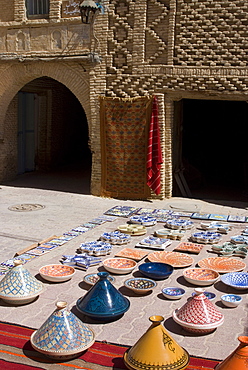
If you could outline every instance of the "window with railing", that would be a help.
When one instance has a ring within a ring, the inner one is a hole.
[[[48,0],[26,0],[26,4],[27,16],[30,17],[47,17],[49,14],[49,5],[50,1]]]

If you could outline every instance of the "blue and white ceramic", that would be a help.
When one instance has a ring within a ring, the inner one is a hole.
[[[79,248],[80,251],[88,253],[90,255],[95,255],[97,256],[110,254],[110,253],[112,249],[112,245],[103,241],[93,241],[89,242],[86,242],[81,244]]]
[[[238,236],[234,236],[230,238],[231,242],[237,244],[248,244],[248,236],[244,235],[236,235]]]
[[[136,224],[138,224],[146,226],[152,226],[156,224],[157,223],[157,219],[154,217],[153,217],[146,215],[135,215],[130,217],[130,222]]]
[[[208,244],[218,243],[221,239],[222,235],[219,233],[207,231],[203,231],[205,232],[198,232],[192,233],[191,237],[192,241],[199,243]]]
[[[95,256],[91,256],[85,253],[83,254],[67,255],[63,255],[62,258],[63,258],[61,262],[66,265],[75,267],[79,269],[87,270],[89,267],[97,265],[102,262],[102,259],[99,257]]]
[[[112,232],[106,232],[104,233],[100,236],[100,240],[105,241],[106,241],[111,244],[114,244],[121,245],[129,243],[131,240],[131,236],[127,234],[121,232],[117,230]]]
[[[231,230],[231,226],[228,224],[224,223],[220,223],[216,221],[211,221],[213,222],[202,222],[201,224],[201,228],[208,231],[224,233],[226,234],[227,233]]]
[[[203,294],[210,300],[213,300],[216,296],[216,294],[212,292],[204,291],[203,290]],[[196,292],[194,292],[193,291],[192,296],[195,296],[196,294]]]
[[[166,227],[168,227],[172,229],[184,230],[191,229],[193,226],[194,225],[193,221],[186,220],[182,219],[174,218],[176,219],[170,219],[165,222]]]
[[[171,275],[174,270],[173,266],[170,265],[165,263],[155,262],[148,262],[142,264],[138,267],[140,272],[145,276],[151,279],[158,280],[162,280],[166,279]]]
[[[99,279],[84,296],[78,299],[76,305],[77,309],[82,313],[87,316],[93,319],[100,321],[111,321],[119,318],[130,308],[130,303],[128,299],[122,295],[120,291],[117,290],[107,278],[109,274],[106,272],[98,272]]]
[[[166,287],[162,289],[162,294],[168,299],[175,300],[179,299],[183,297],[185,293],[185,290],[183,288],[179,287]]]
[[[23,267],[21,261],[16,260],[15,265],[2,279],[0,283],[0,298],[8,303],[19,305],[28,303],[32,301],[43,292],[43,284],[33,276],[31,274],[27,269]]]
[[[95,338],[94,332],[88,327],[71,312],[66,309],[67,302],[57,302],[57,308],[48,318],[41,327],[32,334],[30,339],[32,347],[38,351],[50,357],[58,360],[59,359],[67,360],[79,356],[84,351],[94,344]]]
[[[221,298],[222,303],[227,307],[231,307],[232,308],[236,307],[241,303],[242,299],[242,297],[238,295],[232,294],[224,294],[226,295],[222,295]]]
[[[158,285],[157,284],[155,281],[147,278],[129,278],[131,279],[127,279],[124,283],[125,287],[129,288],[129,289],[138,294],[145,294],[149,292]]]
[[[89,274],[85,275],[83,279],[85,283],[90,284],[88,285],[93,285],[100,279],[97,273],[91,273],[93,274]],[[113,276],[109,275],[108,275],[107,279],[112,283],[114,283],[115,282],[115,278]]]
[[[229,272],[231,273],[227,273],[221,276],[221,281],[225,284],[236,289],[242,290],[247,289],[248,289],[248,273],[246,272]]]

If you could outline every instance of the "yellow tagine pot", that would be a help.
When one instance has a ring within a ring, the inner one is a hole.
[[[124,362],[127,367],[132,370],[166,370],[170,369],[177,370],[182,370],[186,368],[189,362],[189,355],[186,350],[179,346],[177,342],[173,339],[170,336],[161,323],[165,319],[161,316],[156,316],[156,315],[149,318],[152,324],[139,340],[137,341],[135,345],[125,352],[124,357]]]

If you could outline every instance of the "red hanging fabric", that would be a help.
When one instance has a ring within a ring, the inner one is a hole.
[[[160,134],[158,122],[158,107],[157,98],[154,96],[153,100],[152,111],[148,136],[147,160],[147,185],[154,191],[156,195],[160,194],[161,188],[161,182],[160,173],[161,165],[163,162],[161,148],[160,138]]]

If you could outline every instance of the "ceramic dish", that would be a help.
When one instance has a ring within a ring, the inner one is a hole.
[[[155,231],[155,236],[159,237],[160,238],[168,238],[174,240],[181,240],[181,239],[185,234],[185,230],[180,230],[164,229],[160,229]]]
[[[117,231],[103,233],[100,237],[100,240],[106,241],[112,244],[122,245],[125,244],[129,243],[131,240],[131,236],[117,230]]]
[[[97,273],[91,273],[93,274],[88,274],[84,276],[83,281],[84,279],[84,282],[90,285],[94,285],[99,279],[99,277]],[[112,283],[116,282],[115,281],[115,278],[113,276],[109,275],[108,274],[107,279]]]
[[[157,283],[154,281],[150,279],[144,278],[129,278],[131,279],[127,279],[124,283],[125,286],[133,291],[138,294],[145,294],[150,291],[157,286]]]
[[[136,261],[139,261],[146,256],[147,256],[148,252],[143,251],[138,249],[125,248],[115,254],[115,257],[123,257],[132,259]]]
[[[183,288],[177,287],[166,287],[162,289],[162,294],[168,299],[175,300],[179,299],[183,297],[185,293],[185,290]]]
[[[125,224],[127,225],[120,225],[118,228],[119,231],[133,236],[137,236],[146,234],[147,231],[145,226],[141,225],[137,225],[135,224],[131,225]]]
[[[224,294],[226,295],[222,295],[221,298],[222,303],[227,307],[233,308],[238,306],[241,302],[242,301],[242,297],[238,295],[232,294]]]
[[[50,264],[52,265],[47,265],[40,268],[39,272],[42,278],[48,281],[53,282],[63,282],[71,279],[72,277],[75,273],[75,269],[71,266],[64,265],[58,264]]]
[[[210,300],[213,300],[216,296],[217,295],[212,292],[206,291],[203,290],[203,294]],[[196,294],[196,292],[194,292],[193,291],[192,296],[195,296]]]
[[[180,242],[176,248],[174,248],[174,251],[185,252],[197,254],[201,253],[200,252],[204,247],[204,245],[188,242]]]
[[[95,255],[97,256],[110,254],[110,253],[112,249],[112,245],[103,241],[92,241],[90,242],[86,242],[81,244],[79,248],[80,253],[81,252],[85,252],[89,255]]]
[[[226,234],[227,233],[231,230],[231,226],[229,224],[221,223],[220,223],[216,221],[211,221],[213,222],[202,222],[201,224],[201,228],[208,231],[224,233]]]
[[[248,273],[246,272],[229,272],[231,273],[227,273],[222,276],[221,277],[221,281],[225,284],[236,289],[242,290],[247,289],[248,289]]]
[[[104,268],[108,271],[115,274],[127,274],[131,272],[137,265],[137,264],[138,263],[133,260],[125,258],[110,258],[105,260],[104,259],[103,264]]]
[[[183,253],[167,251],[159,251],[157,252],[149,253],[148,258],[150,262],[159,262],[166,263],[173,266],[173,267],[180,268],[186,267],[191,265],[194,263],[194,259],[190,256],[187,255]]]
[[[212,244],[216,243],[220,241],[222,236],[220,235],[222,234],[214,232],[208,231],[204,231],[206,232],[196,232],[191,235],[191,238],[193,242],[208,244]]]
[[[151,279],[160,280],[167,279],[172,273],[174,269],[173,266],[170,265],[165,263],[155,262],[147,262],[149,263],[144,263],[139,266],[139,271],[145,276]]]
[[[175,218],[177,219],[170,219],[165,222],[166,227],[173,229],[182,230],[187,230],[192,228],[194,224],[192,221],[184,220],[185,219],[181,219]]]
[[[137,224],[147,226],[152,226],[156,224],[157,222],[156,218],[150,216],[144,215],[135,215],[130,217],[130,222],[134,224]]]
[[[198,264],[201,268],[207,268],[212,269],[220,273],[234,272],[238,271],[242,271],[246,266],[246,264],[242,261],[241,260],[230,257],[209,257],[199,261]]]
[[[219,273],[215,271],[210,269],[200,268],[190,268],[183,271],[183,275],[185,279],[185,280],[194,285],[201,286],[206,286],[214,284],[218,279],[219,277]]]

